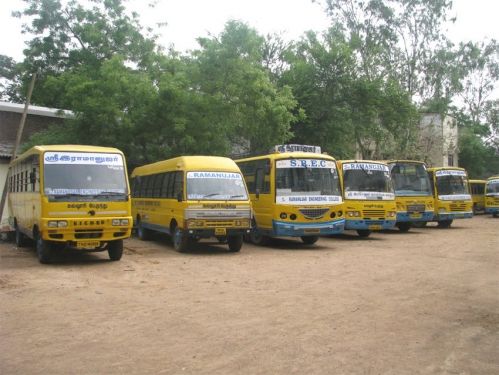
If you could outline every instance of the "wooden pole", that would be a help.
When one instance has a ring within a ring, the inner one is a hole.
[[[11,163],[17,156],[17,152],[21,141],[24,128],[27,116],[27,114],[36,78],[36,73],[34,73],[32,77],[28,91],[24,109],[17,132],[16,140],[14,146],[11,158]],[[0,225],[2,219],[6,200],[8,185],[8,174],[4,184],[4,186],[0,203]],[[0,227],[0,233],[4,230]]]

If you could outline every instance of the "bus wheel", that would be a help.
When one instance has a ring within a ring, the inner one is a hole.
[[[139,221],[137,230],[137,234],[140,240],[145,241],[147,241],[151,239],[151,231],[148,229],[143,227],[142,223],[143,222]]]
[[[364,238],[369,236],[371,233],[371,231],[369,230],[365,230],[365,229],[363,230],[357,230],[357,232],[360,237],[364,237]]]
[[[438,223],[438,227],[441,228],[449,228],[451,225],[453,221],[454,220],[442,220],[444,221],[439,221]]]
[[[250,236],[250,240],[253,244],[261,246],[265,246],[268,242],[269,241],[269,237],[262,234],[263,233],[256,228],[253,228],[251,231]]]
[[[51,257],[52,253],[50,245],[50,243],[42,238],[42,236],[39,232],[36,237],[36,251],[39,262],[43,264],[46,264],[51,262]]]
[[[189,246],[190,240],[189,242],[189,237],[187,234],[183,233],[182,229],[177,226],[176,226],[174,230],[173,238],[173,243],[175,250],[182,253],[187,251]]]
[[[400,222],[402,223],[397,223],[396,225],[400,231],[400,232],[405,233],[409,231],[411,227],[411,223],[407,222]]]
[[[118,261],[121,259],[123,252],[123,240],[116,240],[108,243],[108,254],[111,261]]]
[[[17,247],[25,247],[27,244],[26,236],[21,232],[17,226],[16,225],[15,232],[15,243]]]
[[[227,241],[230,252],[239,252],[242,246],[243,242],[243,236],[241,235],[235,235],[233,236],[228,236]]]
[[[311,245],[317,242],[319,238],[318,236],[301,236],[301,240],[302,240],[304,244]]]

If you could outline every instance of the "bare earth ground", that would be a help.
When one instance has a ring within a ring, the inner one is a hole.
[[[7,374],[314,374],[499,374],[499,219],[479,215],[471,220],[459,220],[448,230],[430,227],[401,234],[396,231],[374,234],[368,240],[351,235],[322,239],[315,245],[307,247],[294,240],[275,240],[272,247],[264,248],[245,244],[240,254],[227,253],[223,245],[202,242],[199,250],[186,254],[176,253],[165,236],[149,243],[133,239],[126,242],[126,253],[120,262],[109,262],[106,253],[63,254],[56,265],[41,266],[30,248],[17,249],[12,243],[0,243],[0,374]]]

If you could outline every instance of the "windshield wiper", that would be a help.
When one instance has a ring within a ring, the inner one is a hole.
[[[211,194],[206,194],[202,197],[205,198],[210,197],[218,195],[222,195],[219,193],[209,193]]]
[[[239,194],[237,195],[232,195],[230,196],[231,200],[233,198],[241,197],[245,197],[245,195]]]
[[[98,195],[113,195],[113,196],[117,195],[121,196],[122,195],[126,195],[126,193],[124,192],[116,192],[104,191],[97,194]]]

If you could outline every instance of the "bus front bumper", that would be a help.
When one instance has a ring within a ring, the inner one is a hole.
[[[485,207],[485,213],[488,214],[498,214],[499,212],[499,207]]]
[[[418,214],[405,212],[397,212],[397,217],[396,221],[399,222],[425,222],[432,221],[434,215],[433,211],[426,211]]]
[[[465,212],[454,212],[436,213],[434,216],[434,220],[437,221],[445,221],[457,219],[465,219],[472,218],[473,216],[473,212],[471,211],[467,211]]]
[[[244,235],[250,233],[250,228],[219,228],[217,229],[211,228],[207,229],[184,229],[184,233],[192,237],[201,238],[221,237],[230,236]]]
[[[396,220],[378,220],[348,219],[345,224],[345,229],[354,230],[380,230],[391,229],[396,225]]]
[[[332,221],[316,223],[296,223],[273,220],[273,236],[288,236],[292,237],[311,236],[325,235],[338,234],[343,232],[345,224],[345,219],[340,219]]]

